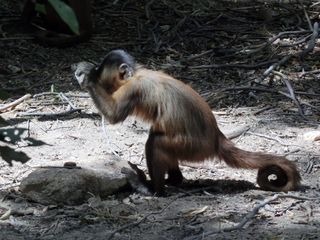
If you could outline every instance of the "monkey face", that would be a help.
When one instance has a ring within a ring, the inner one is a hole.
[[[76,71],[75,72],[75,77],[79,84],[82,89],[88,88],[90,80],[93,77],[95,68],[94,64],[87,62],[80,62],[80,63],[72,65],[72,70]]]

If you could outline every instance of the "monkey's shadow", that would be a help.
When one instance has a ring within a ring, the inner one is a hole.
[[[243,180],[220,179],[219,180],[205,179],[192,180],[188,179],[184,179],[182,184],[178,186],[172,186],[168,185],[166,188],[167,193],[171,194],[172,193],[180,192],[191,193],[202,193],[205,191],[209,193],[215,193],[213,194],[222,193],[239,193],[244,192],[249,190],[260,189],[251,182]]]
[[[166,190],[167,194],[173,194],[178,192],[182,192],[187,194],[190,193],[197,193],[197,192],[201,193],[204,191],[211,193],[237,193],[244,192],[249,190],[258,189],[252,182],[241,180],[219,179],[220,180],[206,179],[202,179],[192,180],[184,178],[183,179],[182,183],[176,186],[170,185],[166,179]],[[147,177],[144,171],[140,169],[137,165],[128,161],[128,165],[132,168],[130,169],[125,168],[127,173],[126,175],[131,179],[131,182],[135,182],[136,187],[140,186],[139,190],[146,189],[150,189],[152,184],[150,180],[147,180]]]

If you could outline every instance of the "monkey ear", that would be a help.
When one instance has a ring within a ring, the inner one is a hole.
[[[133,69],[127,64],[126,63],[122,63],[119,67],[119,71],[123,79],[126,79],[132,77],[133,73]]]

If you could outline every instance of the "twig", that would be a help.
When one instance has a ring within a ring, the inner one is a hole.
[[[283,77],[283,80],[285,83],[289,91],[291,97],[293,101],[294,101],[298,108],[298,110],[300,114],[303,118],[307,118],[304,116],[304,112],[302,108],[300,103],[295,94],[295,92],[289,80],[285,77],[284,79]]]
[[[63,100],[67,101],[70,106],[72,109],[76,109],[76,108],[72,102],[70,100],[64,93],[60,92],[59,95],[59,97]]]
[[[248,131],[247,134],[249,134],[265,138],[271,140],[275,141],[284,146],[289,146],[289,144],[287,144],[276,138],[262,134],[252,132]]]
[[[320,69],[317,69],[315,70],[303,72],[300,74],[298,75],[301,77],[306,76],[304,75],[309,75],[316,74],[320,73]]]
[[[301,52],[297,54],[290,54],[283,57],[280,61],[273,64],[263,73],[261,78],[256,80],[255,82],[260,83],[268,76],[269,76],[270,73],[286,63],[293,57],[300,56],[300,58],[303,58],[305,55],[313,50],[315,46],[316,40],[318,38],[319,34],[319,27],[317,22],[316,22],[311,30],[313,31],[312,35],[308,43],[308,47]]]
[[[313,109],[318,111],[319,112],[320,112],[320,108],[312,105],[310,103],[306,102],[301,102],[301,104],[309,107]]]
[[[306,169],[304,171],[305,173],[310,174],[312,171],[314,167],[314,160],[313,159],[309,159]]]
[[[302,52],[301,52],[297,55],[301,58],[303,58],[310,52],[312,52],[316,44],[316,41],[319,36],[319,23],[317,22],[315,22],[312,29],[313,31],[312,35],[308,43],[307,49],[306,47]]]
[[[194,56],[189,56],[188,59],[187,57],[185,61],[189,61],[194,60],[197,58],[204,56],[213,52],[213,49],[211,49],[206,51],[205,51],[201,53],[193,55]]]
[[[260,83],[266,78],[268,77],[270,73],[276,69],[290,60],[293,56],[294,55],[287,55],[283,57],[280,61],[273,64],[266,70],[265,71],[262,75],[263,76],[259,79],[255,80],[255,82]]]
[[[256,46],[256,48],[248,49],[241,50],[239,53],[253,54],[258,52],[261,51],[274,42],[279,38],[283,36],[293,34],[297,34],[310,33],[310,31],[306,30],[300,30],[298,31],[286,31],[278,33],[277,35],[271,38],[265,43],[259,46]],[[194,55],[189,57],[185,60],[183,61],[188,61],[193,60],[195,59],[211,53],[214,52],[214,49],[210,49],[202,53]],[[308,35],[308,36],[304,38],[302,42],[304,42],[312,35]],[[215,66],[211,64],[212,68],[217,68],[218,65]],[[236,66],[229,66],[232,67],[240,67],[235,65]],[[294,44],[300,44],[300,40],[299,43],[297,42]]]
[[[310,34],[305,37],[293,43],[284,43],[279,45],[279,46],[284,47],[292,47],[303,43],[307,41],[312,35],[313,34]]]
[[[278,33],[277,35],[271,38],[265,43],[259,46],[256,46],[256,48],[243,50],[241,51],[243,52],[251,54],[256,53],[263,50],[264,49],[269,46],[278,39],[284,36],[293,34],[297,34],[310,33],[310,31],[304,30],[301,30],[297,31],[286,31]],[[306,39],[303,40],[306,41]]]
[[[304,114],[303,110],[300,103],[295,94],[295,92],[290,82],[286,76],[280,72],[274,71],[273,72],[273,73],[281,78],[285,83],[288,89],[290,98],[294,101],[297,106],[299,113],[301,116],[303,118],[307,120],[307,119]]]
[[[312,8],[320,4],[320,1],[319,1],[315,3],[310,6],[310,8]]]
[[[269,110],[273,108],[273,106],[268,106],[264,107],[258,110],[253,112],[253,115],[258,115],[265,111]]]
[[[0,108],[0,112],[3,112],[9,109],[10,108],[14,107],[20,104],[24,101],[30,98],[31,98],[31,94],[27,94],[22,97],[16,100],[1,107]]]
[[[82,98],[90,98],[90,95],[87,93],[83,93],[79,94],[67,93],[69,94],[64,94],[69,97]]]
[[[243,90],[254,91],[258,91],[274,93],[279,93],[279,90],[274,89],[266,88],[251,86],[239,86],[237,87],[233,87],[222,89],[221,92],[226,91],[239,91]],[[296,91],[296,94],[310,96],[320,96],[320,94],[314,93],[309,93],[300,91]]]
[[[33,113],[23,112],[19,113],[16,115],[22,117],[27,116],[32,116],[49,117],[53,117],[64,116],[75,112],[79,112],[83,109],[79,108],[75,108],[77,109],[72,109],[65,111],[58,112],[54,113],[44,112],[31,112]]]
[[[147,19],[151,20],[151,15],[152,17],[151,10],[151,6],[154,2],[156,0],[152,0],[148,2],[145,6],[145,14],[147,18]]]
[[[216,64],[204,65],[194,66],[190,66],[187,68],[194,69],[203,69],[220,68],[238,68],[251,69],[255,69],[268,65],[277,61],[278,60],[272,59],[264,62],[262,62],[255,64]]]
[[[293,100],[291,96],[289,94],[279,90],[274,89],[257,87],[253,86],[242,86],[238,87],[226,88],[222,90],[221,91],[221,92],[225,91],[229,91],[244,90],[268,92],[273,93],[277,93],[289,98],[289,99]],[[314,109],[320,112],[320,108],[319,108],[308,103],[304,101],[300,101],[300,104],[303,105],[309,106],[309,107]],[[302,95],[308,95],[319,96],[319,94],[310,94],[302,92],[295,92]]]
[[[309,201],[320,200],[320,198],[312,198],[296,196],[297,195],[286,194],[284,195],[276,194],[270,198],[268,198],[263,201],[255,206],[252,211],[249,212],[243,219],[243,220],[234,226],[230,227],[227,227],[222,229],[209,231],[195,236],[185,238],[185,240],[189,240],[202,239],[207,236],[223,232],[229,232],[242,229],[257,213],[258,215],[259,210],[264,207],[271,202],[282,198],[290,198],[300,200],[305,200]]]
[[[55,92],[45,92],[41,93],[33,95],[33,98],[37,98],[42,96],[55,95],[59,95],[59,93]]]
[[[309,28],[312,32],[313,30],[313,29],[311,21],[309,16],[302,2],[299,0],[299,2],[303,9],[304,13],[305,16],[308,23]]]

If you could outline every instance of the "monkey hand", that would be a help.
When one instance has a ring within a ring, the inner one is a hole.
[[[73,64],[71,67],[74,72],[75,70],[75,77],[79,84],[82,89],[87,88],[89,75],[91,71],[95,66],[94,64],[87,62],[80,62],[76,64]]]

